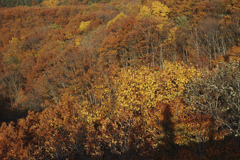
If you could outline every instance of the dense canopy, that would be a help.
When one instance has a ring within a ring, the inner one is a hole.
[[[88,0],[20,0],[12,1],[0,0],[0,159],[179,159],[240,159],[240,27],[240,1],[236,0]]]

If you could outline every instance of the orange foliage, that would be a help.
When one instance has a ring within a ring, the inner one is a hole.
[[[185,103],[183,94],[186,90],[186,85],[200,76],[202,72],[194,66],[206,67],[208,64],[211,70],[221,62],[230,63],[239,59],[240,48],[236,46],[240,43],[239,32],[239,1],[233,1],[182,0],[142,1],[132,1],[126,0],[107,3],[96,3],[87,5],[87,0],[81,3],[74,0],[68,2],[66,6],[58,6],[62,0],[44,0],[41,6],[30,7],[0,8],[0,84],[1,112],[16,111],[23,113],[29,112],[25,118],[19,119],[17,115],[10,115],[7,120],[15,120],[15,123],[1,123],[0,134],[0,159],[80,159],[142,159],[219,159],[222,155],[229,159],[239,158],[239,154],[233,154],[238,148],[236,138],[229,140],[225,137],[230,135],[221,128],[221,123],[217,123],[209,114],[198,112],[193,106],[189,106]],[[6,119],[0,117],[1,122]],[[209,70],[211,75],[214,71]]]

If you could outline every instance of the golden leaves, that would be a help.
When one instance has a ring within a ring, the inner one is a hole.
[[[110,26],[112,26],[110,25],[116,22],[116,21],[127,17],[123,12],[119,13],[114,19],[110,20],[107,24],[107,28]]]
[[[155,1],[153,2],[152,3],[151,8],[148,7],[144,5],[140,8],[140,12],[137,17],[137,19],[143,17],[148,17],[152,16],[159,19],[159,20],[163,20],[164,21],[168,20],[168,14],[170,13],[170,9],[166,6],[160,2],[159,1]]]
[[[59,0],[45,0],[40,4],[47,6],[57,6],[57,5],[59,2]]]
[[[88,28],[91,22],[92,21],[85,21],[87,22],[82,21],[79,27],[79,30],[82,31],[87,31]]]
[[[76,41],[76,46],[79,46],[81,43],[81,39],[77,38]]]
[[[165,70],[161,71],[152,70],[146,67],[143,67],[137,70],[129,69],[125,69],[121,70],[120,77],[116,81],[116,85],[118,86],[116,95],[119,100],[118,103],[119,108],[126,110],[132,111],[136,113],[139,113],[145,117],[143,121],[147,122],[153,121],[151,117],[148,117],[151,109],[156,107],[160,103],[169,103],[174,100],[181,97],[182,92],[185,90],[185,87],[189,80],[192,78],[200,75],[200,71],[198,71],[193,67],[189,67],[182,63],[172,63],[165,60]],[[180,113],[181,115],[184,109],[182,105],[178,110],[179,115]],[[162,111],[158,110],[154,113],[161,117],[161,112]]]
[[[140,14],[139,12],[138,17],[147,17],[153,15],[151,13],[151,9],[146,6],[142,6],[140,9]]]
[[[157,17],[161,17],[165,19],[166,21],[168,18],[168,14],[170,13],[170,9],[166,6],[160,2],[158,1],[156,1],[152,3],[152,14],[156,16]]]

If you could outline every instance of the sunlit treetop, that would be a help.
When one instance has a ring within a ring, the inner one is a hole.
[[[160,2],[156,1],[152,3],[152,14],[156,16],[157,17],[162,17],[167,19],[168,17],[169,12],[170,14],[170,9],[166,6]]]
[[[148,8],[150,7],[144,5],[141,7],[140,8],[140,12],[137,17],[137,18],[146,17],[152,16],[156,18],[159,18],[163,20],[167,20],[168,18],[168,14],[169,14],[171,10],[166,6],[160,2],[156,1],[154,1],[153,3],[152,1],[151,8]]]
[[[107,24],[107,28],[112,24],[116,22],[116,21],[127,17],[123,12],[119,13],[114,19],[110,20]]]
[[[90,25],[91,21],[85,21],[87,22],[82,21],[79,27],[79,30],[82,31],[86,31],[87,30],[89,25]]]

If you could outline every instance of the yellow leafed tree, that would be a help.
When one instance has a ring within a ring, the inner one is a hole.
[[[112,24],[116,22],[116,21],[127,17],[123,12],[119,13],[114,19],[110,20],[107,24],[107,28]]]
[[[47,6],[57,6],[57,5],[59,2],[59,0],[45,0],[40,4]]]
[[[143,5],[140,9],[140,11],[137,17],[138,18],[149,16],[152,16],[160,20],[164,20],[164,21],[168,20],[168,14],[169,14],[171,10],[166,6],[160,2],[156,1],[154,1],[153,3],[152,1],[151,8],[150,8],[147,6]]]
[[[166,6],[160,2],[158,1],[156,1],[152,3],[152,13],[154,16],[163,18],[167,20],[168,18],[168,14],[170,13],[170,9]]]
[[[165,60],[165,70],[161,71],[155,71],[150,69],[146,67],[143,67],[135,72],[133,69],[123,70],[122,69],[118,83],[119,87],[118,88],[118,96],[120,100],[122,106],[124,106],[130,109],[134,109],[139,110],[138,106],[144,106],[145,108],[154,107],[159,103],[167,103],[173,100],[177,97],[180,97],[185,88],[186,85],[191,78],[198,76],[200,76],[200,71],[193,67],[189,67],[182,63],[172,63]]]
[[[117,91],[117,95],[116,95],[119,108],[115,111],[118,112],[129,110],[127,111],[131,112],[136,115],[140,115],[144,124],[144,128],[155,138],[163,136],[162,134],[155,134],[156,130],[162,131],[161,125],[159,123],[164,119],[162,114],[163,108],[160,104],[170,104],[172,110],[174,111],[173,119],[181,119],[184,115],[187,109],[180,101],[182,94],[185,89],[186,85],[192,78],[200,76],[201,72],[191,65],[190,67],[183,63],[172,63],[165,60],[165,69],[162,71],[158,71],[143,67],[135,71],[134,69],[123,69],[120,74],[120,78],[116,79]],[[178,140],[177,143],[180,144],[187,143],[187,139],[186,135],[179,132],[177,136]],[[187,125],[183,123],[178,123],[175,127],[180,130]],[[171,104],[174,101],[176,105]],[[188,135],[192,134],[190,133],[186,134]],[[158,141],[157,143],[153,145],[157,145]]]
[[[79,27],[79,30],[82,31],[87,31],[88,28],[91,22],[92,21],[85,21],[87,22],[82,21]]]
[[[153,15],[151,13],[151,9],[146,6],[142,6],[140,9],[140,11],[138,15],[138,17],[147,17]]]

